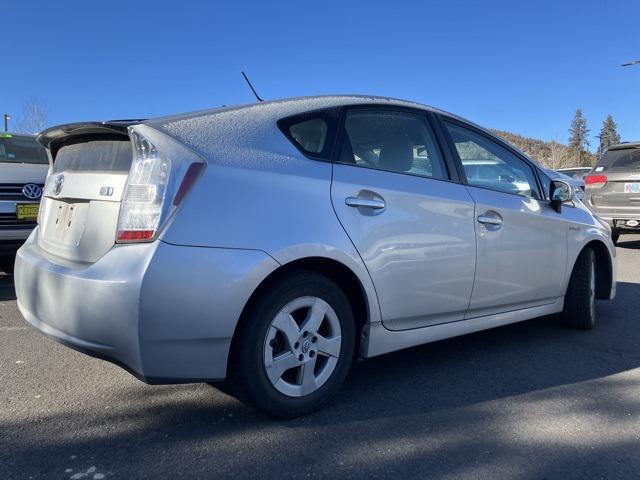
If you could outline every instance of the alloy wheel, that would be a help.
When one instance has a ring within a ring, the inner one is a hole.
[[[340,355],[342,340],[340,323],[334,309],[325,301],[315,296],[305,296],[289,301],[272,320],[266,334],[264,345],[264,366],[268,379],[277,391],[291,397],[301,397],[313,393],[325,384],[335,369]]]

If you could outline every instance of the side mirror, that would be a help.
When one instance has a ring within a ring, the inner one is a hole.
[[[573,200],[575,195],[574,189],[569,183],[562,180],[554,180],[551,182],[550,193],[551,200],[550,205],[556,212],[560,213],[561,211],[562,204]]]

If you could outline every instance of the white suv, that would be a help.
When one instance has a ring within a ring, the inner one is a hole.
[[[40,200],[49,165],[45,150],[38,144],[33,136],[0,133],[0,269],[8,273],[12,272],[16,251],[32,231],[36,224]]]

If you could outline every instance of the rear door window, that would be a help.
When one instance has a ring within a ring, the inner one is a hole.
[[[389,111],[352,110],[347,112],[345,120],[343,139],[338,159],[340,163],[351,164],[362,167],[439,179],[448,179],[448,173],[437,142],[425,116],[407,112]]]

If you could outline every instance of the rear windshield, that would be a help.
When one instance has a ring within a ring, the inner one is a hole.
[[[640,149],[634,148],[628,148],[630,149],[612,150],[607,151],[598,164],[598,167],[603,167],[608,170],[640,170]]]
[[[48,160],[44,148],[39,145],[33,137],[15,136],[4,134],[0,136],[0,163],[18,163],[41,164],[48,164]]]
[[[54,161],[53,172],[95,172],[128,173],[132,160],[132,151],[130,142],[123,138],[119,137],[114,139],[104,140],[92,140],[63,145],[58,151]]]

